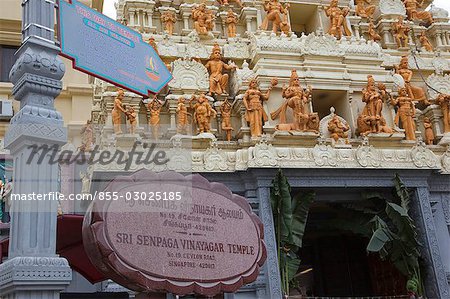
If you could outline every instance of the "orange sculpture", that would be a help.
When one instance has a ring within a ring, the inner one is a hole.
[[[444,128],[444,132],[446,133],[450,133],[450,95],[444,94],[440,93],[442,94],[439,94],[436,100],[436,104],[440,105],[442,112],[443,116]]]
[[[112,112],[112,119],[114,131],[115,134],[122,134],[121,126],[122,124],[122,114],[126,115],[127,113],[125,109],[124,109],[122,105],[122,101],[124,96],[124,90],[122,89],[118,89],[117,94],[117,96],[114,101],[114,104]]]
[[[415,86],[411,84],[411,80],[413,75],[413,71],[409,69],[408,62],[408,56],[404,55],[401,59],[399,65],[394,66],[397,74],[401,75],[401,76],[404,80],[406,89],[408,93],[408,94],[413,100],[418,101],[422,101],[426,104],[429,104],[425,92],[421,87]]]
[[[405,6],[407,15],[409,20],[413,21],[416,20],[423,20],[429,25],[433,24],[434,22],[431,12],[427,11],[419,11],[418,8],[422,7],[424,0],[420,2],[417,0],[403,0],[403,2]]]
[[[222,130],[225,131],[226,135],[226,139],[227,141],[231,141],[231,134],[233,129],[231,123],[231,113],[232,107],[227,98],[220,106],[221,110],[222,121],[221,126]]]
[[[209,88],[209,95],[216,94],[226,94],[226,88],[228,84],[229,75],[223,72],[226,70],[232,70],[237,67],[234,65],[229,65],[223,62],[220,47],[218,44],[215,44],[211,55],[209,60],[205,66],[208,70],[210,75],[209,80],[210,85]]]
[[[148,122],[152,132],[153,137],[156,141],[159,137],[159,131],[160,117],[160,113],[162,108],[162,104],[159,101],[156,96],[155,96],[152,101],[150,101],[147,105],[147,107],[150,113],[149,122]]]
[[[381,41],[381,36],[378,34],[372,21],[369,22],[368,33],[369,39],[376,42],[379,41]]]
[[[412,98],[408,94],[407,88],[402,88],[399,90],[399,94],[397,98],[391,100],[391,104],[398,107],[397,113],[395,117],[395,122],[398,127],[401,124],[404,130],[405,130],[406,140],[416,140],[415,132],[416,128],[414,120],[415,114],[415,106]]]
[[[397,21],[392,24],[392,28],[394,37],[396,41],[398,47],[401,48],[408,47],[409,39],[408,32],[409,34],[410,28],[410,27],[405,24],[403,17],[400,16]]]
[[[174,12],[170,11],[167,11],[161,14],[161,20],[164,26],[165,31],[170,35],[173,35],[174,25],[176,22],[176,16]]]
[[[357,15],[363,18],[367,18],[372,19],[376,7],[375,5],[371,5],[372,1],[373,0],[355,0],[356,8],[355,6],[355,11]],[[369,4],[366,8],[365,4]]]
[[[176,112],[177,114],[177,133],[182,134],[187,134],[188,120],[189,113],[187,110],[187,108],[184,97],[180,97],[178,100]]]
[[[423,31],[420,36],[419,39],[422,46],[425,50],[429,52],[433,52],[433,47],[427,37],[425,31]]]
[[[152,47],[158,55],[159,55],[156,42],[155,41],[154,37],[150,37],[149,40],[149,42],[148,42],[151,47],[152,45]]]
[[[236,25],[238,21],[232,9],[228,9],[226,20],[228,37],[231,38],[236,36]]]
[[[425,143],[428,145],[433,145],[435,137],[434,134],[432,124],[428,117],[424,117],[423,122],[424,127],[425,131]]]
[[[137,115],[133,107],[129,105],[126,111],[126,115],[129,122],[129,127],[128,129],[130,134],[135,134],[137,125]]]
[[[205,3],[201,3],[198,7],[194,7],[192,12],[192,16],[194,21],[194,27],[195,29],[199,35],[207,35],[209,31],[213,30],[214,24],[214,20],[215,18],[211,10],[207,9],[206,5]]]
[[[343,123],[339,118],[337,115],[334,115],[330,121],[328,123],[327,127],[331,137],[332,138],[337,142],[340,138],[344,139],[348,139],[348,133],[349,129],[350,129],[348,125]],[[345,141],[348,142],[348,140]]]
[[[267,115],[263,107],[263,101],[267,101],[269,99],[272,88],[277,85],[277,80],[272,78],[271,85],[266,93],[262,93],[262,92],[259,88],[258,83],[256,79],[252,79],[249,83],[249,86],[243,97],[243,103],[246,109],[245,118],[250,126],[250,132],[252,137],[257,137],[262,135],[263,131],[263,125],[268,119]]]
[[[260,27],[260,29],[264,30],[268,30],[269,22],[272,22],[272,32],[277,33],[280,28],[280,25],[284,19],[282,16],[284,15],[287,16],[290,5],[287,2],[284,6],[277,0],[268,0],[270,1],[264,3],[264,9],[267,13]]]
[[[329,7],[325,10],[326,14],[330,19],[330,26],[328,34],[335,36],[337,39],[341,39],[342,35],[349,36],[353,35],[348,25],[346,18],[349,12],[349,8],[347,7],[342,9],[338,7],[338,0],[331,0]]]
[[[189,102],[190,108],[194,109],[194,119],[197,125],[198,132],[203,133],[210,132],[211,128],[211,118],[216,118],[216,112],[210,104],[208,99],[206,98],[205,94],[201,93],[199,97],[192,96]]]
[[[94,141],[95,137],[94,136],[94,129],[93,129],[91,120],[87,120],[86,124],[85,124],[81,130],[82,138],[82,143],[79,148],[80,151],[87,152],[91,151]]]

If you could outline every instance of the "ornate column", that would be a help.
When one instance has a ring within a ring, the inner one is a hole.
[[[52,158],[51,152],[43,155],[40,162],[37,155],[31,160],[33,149],[29,146],[54,146],[59,147],[67,141],[67,135],[61,115],[54,107],[54,100],[59,94],[62,88],[61,80],[65,71],[64,65],[58,54],[60,49],[54,41],[54,2],[49,0],[23,0],[23,43],[17,54],[17,60],[10,73],[10,79],[14,85],[12,93],[16,100],[21,101],[21,109],[11,120],[10,127],[5,137],[5,144],[12,154],[14,163],[14,193],[28,195],[32,193],[41,194],[58,191],[58,164],[50,162]],[[56,226],[57,200],[12,200],[10,213],[11,217],[9,251],[9,257],[0,267],[0,294],[3,299],[48,298],[59,298],[59,292],[65,288],[71,280],[71,270],[66,259],[58,257],[55,253],[56,249]]]

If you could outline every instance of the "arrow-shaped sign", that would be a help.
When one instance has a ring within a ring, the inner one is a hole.
[[[61,55],[73,60],[73,67],[77,69],[146,97],[151,93],[158,93],[173,77],[153,48],[147,43],[143,41],[141,34],[74,0],[68,2],[61,0],[59,4],[58,22],[59,26],[59,36],[61,44]]]

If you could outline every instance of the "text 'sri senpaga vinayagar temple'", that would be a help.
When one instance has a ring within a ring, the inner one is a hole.
[[[282,169],[295,193],[314,189],[317,198],[311,207],[301,255],[303,276],[299,280],[304,294],[319,296],[361,296],[404,295],[406,279],[391,265],[365,253],[367,240],[344,230],[322,228],[329,219],[340,218],[334,207],[364,202],[360,192],[370,190],[389,194],[396,173],[412,191],[411,211],[421,239],[422,263],[428,298],[450,299],[450,28],[448,12],[435,6],[428,0],[420,8],[415,0],[331,1],[262,1],[232,0],[226,1],[118,0],[116,20],[141,33],[155,49],[173,74],[173,80],[154,98],[146,99],[98,79],[93,80],[92,112],[81,138],[71,137],[65,148],[89,151],[97,144],[100,148],[129,150],[136,140],[156,142],[175,157],[179,149],[178,162],[165,165],[168,170],[200,173],[211,181],[222,182],[234,192],[245,197],[260,217],[264,225],[268,258],[257,280],[234,294],[224,294],[225,298],[280,298],[281,284],[278,270],[273,218],[269,201],[270,187],[278,168]],[[72,193],[102,191],[108,182],[124,170],[124,164],[82,166],[61,166],[61,192]],[[93,284],[74,270],[74,278],[66,293],[127,291],[111,281]],[[143,167],[160,171],[153,165],[131,165],[130,173]],[[86,206],[75,202],[77,213],[82,213]],[[182,150],[188,144],[189,154]]]

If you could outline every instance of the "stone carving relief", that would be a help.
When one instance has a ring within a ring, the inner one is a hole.
[[[343,39],[339,40],[339,44],[340,48],[344,51],[346,55],[352,56],[356,55],[367,56],[377,57],[381,56],[381,52],[382,50],[379,44],[375,42],[371,41],[366,41],[363,39],[357,40],[353,38],[351,39]]]
[[[316,35],[314,32],[306,36],[302,35],[300,39],[301,47],[301,53],[314,55],[318,55],[329,56],[327,55],[336,56],[342,56],[345,54],[344,50],[340,48],[336,38],[330,35]]]
[[[227,157],[225,153],[220,149],[218,147],[217,142],[212,141],[211,144],[210,148],[207,149],[204,154],[204,168],[208,171],[224,171],[228,170]]]
[[[314,161],[317,166],[333,166],[331,167],[337,166],[337,153],[335,149],[330,145],[321,144],[317,144],[313,149],[313,153]]]
[[[443,155],[441,159],[443,173],[450,174],[450,146],[448,146],[446,151]],[[449,202],[450,204],[450,201]]]
[[[248,165],[252,167],[275,166],[277,165],[277,152],[275,148],[267,141],[266,136],[262,136],[260,142],[253,147],[249,147],[249,158]]]
[[[160,56],[164,56],[175,57],[180,56],[178,48],[173,39],[172,39],[166,34],[163,38],[158,44],[158,51]]]
[[[239,85],[241,86],[245,85],[246,87],[251,80],[251,79],[255,78],[256,74],[254,71],[249,68],[249,65],[247,61],[245,59],[243,63],[241,69],[236,69],[236,73]]]
[[[414,147],[411,151],[411,154],[412,160],[415,166],[419,168],[433,168],[437,167],[437,162],[438,164],[437,158],[433,152],[429,149],[427,148],[423,142],[419,142],[419,144]]]
[[[356,158],[358,163],[363,167],[380,167],[381,165],[381,154],[379,150],[370,145],[368,145],[367,140],[365,142],[356,149]]]
[[[188,57],[203,58],[208,58],[209,56],[209,52],[206,46],[202,43],[201,44],[200,38],[197,32],[194,29],[189,35],[190,40],[189,41],[186,48],[186,52]]]
[[[404,5],[401,0],[380,0],[379,6],[381,14],[384,15],[406,15],[406,10]]]
[[[283,34],[278,36],[273,33],[268,36],[264,31],[258,35],[251,34],[250,37],[251,42],[250,47],[250,52],[253,57],[257,51],[266,51],[285,52],[296,53],[300,52],[301,48],[300,39],[294,34],[290,35],[289,37]]]
[[[172,63],[172,70],[173,80],[169,84],[170,88],[187,90],[196,91],[207,91],[209,88],[209,75],[207,69],[200,63],[194,60],[186,59],[178,59]]]
[[[429,86],[433,87],[433,89],[429,88],[428,91],[429,94],[431,99],[435,99],[438,95],[438,94],[435,90],[445,94],[450,94],[450,75],[447,74],[443,76],[441,75],[433,74],[428,77],[426,81]]]
[[[352,132],[350,127],[345,119],[340,116],[339,116],[334,113],[335,111],[334,107],[331,107],[330,111],[331,113],[320,120],[319,126],[319,130],[322,137],[325,138],[331,138],[330,132],[328,129],[328,123],[334,118],[332,117],[337,117],[338,119],[343,125],[348,127],[349,129],[347,132],[348,136],[352,136]]]
[[[250,54],[249,53],[249,47],[247,43],[243,42],[240,38],[235,38],[237,39],[230,40],[228,44],[225,44],[223,48],[224,50],[224,57],[228,58],[239,59],[248,59]]]
[[[447,22],[449,18],[449,13],[447,10],[431,5],[431,9],[429,10],[431,13],[434,19],[439,22]]]

